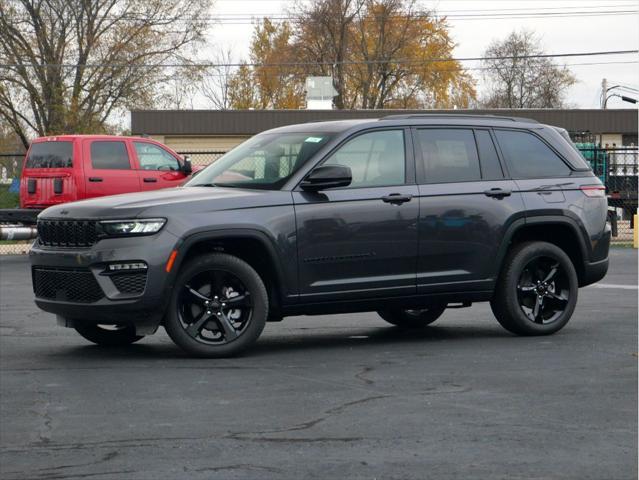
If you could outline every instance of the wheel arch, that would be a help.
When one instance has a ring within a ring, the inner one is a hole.
[[[195,233],[184,238],[176,248],[178,252],[171,270],[170,288],[173,287],[177,273],[185,262],[197,255],[218,252],[233,255],[245,261],[255,269],[265,283],[271,304],[276,310],[280,308],[284,299],[290,292],[290,284],[287,280],[280,262],[276,247],[266,233],[256,229],[224,229]]]
[[[588,246],[585,240],[585,232],[574,219],[564,216],[534,216],[518,220],[511,225],[505,235],[497,255],[497,277],[502,270],[506,255],[513,246],[526,241],[544,241],[555,245],[562,249],[570,258],[576,270],[580,287],[586,280],[585,266],[590,256]]]

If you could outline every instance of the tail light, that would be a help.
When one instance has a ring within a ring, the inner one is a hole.
[[[601,185],[589,185],[587,186],[581,186],[580,189],[586,196],[594,198],[605,198],[605,187]]]

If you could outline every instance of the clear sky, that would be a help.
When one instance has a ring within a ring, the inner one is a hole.
[[[493,16],[498,13],[520,14],[526,17],[531,11],[540,12],[595,12],[619,10],[638,10],[639,2],[635,0],[418,0],[424,7],[449,15],[452,36],[457,45],[455,49],[455,57],[480,57],[491,40],[503,38],[514,29],[532,29],[540,36],[546,53],[558,53],[639,49],[639,14],[625,15],[551,16],[546,15],[536,18],[455,18],[462,14],[476,13]],[[639,90],[639,58],[636,54],[619,56],[577,57],[558,60],[567,64],[580,81],[570,89],[567,99],[570,105],[579,108],[598,108],[601,83],[604,76],[614,83],[625,83]],[[245,17],[249,15],[258,19],[265,15],[283,15],[293,4],[295,0],[215,0],[212,15],[222,15],[224,23],[211,25],[209,34],[210,48],[231,47],[237,60],[246,58],[253,27]],[[620,99],[611,98],[608,108],[631,108],[632,104],[622,103]],[[606,62],[621,62],[635,61],[636,63],[596,65],[569,65],[579,63]],[[232,22],[231,17],[242,14],[242,21]],[[464,62],[465,67],[479,66],[477,62]],[[478,78],[482,72],[471,72]],[[209,57],[204,50],[203,58]]]

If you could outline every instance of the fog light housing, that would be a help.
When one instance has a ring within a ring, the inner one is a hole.
[[[112,263],[107,266],[107,270],[111,272],[119,271],[142,270],[146,270],[148,267],[146,263],[142,262],[123,262],[121,263]]]

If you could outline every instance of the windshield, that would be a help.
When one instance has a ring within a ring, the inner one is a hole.
[[[189,187],[198,186],[213,186],[236,187],[273,190],[280,188],[287,180],[294,173],[322,147],[329,141],[333,134],[321,133],[268,133],[255,136],[241,144],[199,173],[184,185]]]

